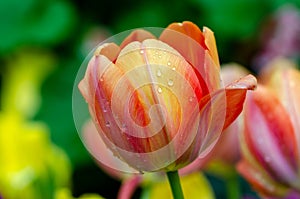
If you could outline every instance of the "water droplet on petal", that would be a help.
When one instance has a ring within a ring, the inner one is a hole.
[[[140,54],[143,54],[144,52],[144,50],[140,50]]]
[[[174,85],[174,81],[171,79],[169,79],[168,82],[168,86],[173,86]]]
[[[172,70],[175,71],[177,69],[174,67],[172,67]]]
[[[127,130],[127,126],[124,122],[124,124],[122,124],[121,129],[122,131],[126,131]]]
[[[162,93],[162,88],[160,87],[158,87],[157,91],[159,92],[157,93]]]
[[[100,80],[102,83],[104,81],[103,77],[101,77]]]
[[[160,69],[158,69],[156,75],[157,73],[157,75],[159,78],[162,74]]]
[[[110,126],[110,122],[107,121],[105,125],[105,126],[109,128]]]
[[[168,62],[167,65],[170,66],[171,64],[171,62]]]
[[[192,102],[193,101],[195,97],[194,96],[190,96],[192,97],[189,97],[189,101]]]

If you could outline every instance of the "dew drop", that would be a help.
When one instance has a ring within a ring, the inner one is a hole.
[[[101,77],[100,80],[102,83],[104,81],[103,77]]]
[[[110,122],[107,121],[105,125],[106,127],[110,127]]]
[[[180,139],[183,139],[183,134],[181,132],[179,136],[180,136]]]
[[[170,66],[171,64],[171,62],[167,62],[167,65]]]
[[[107,111],[107,110],[104,106],[103,111],[105,114]]]
[[[144,54],[144,50],[140,50],[140,54]]]
[[[193,101],[195,97],[194,96],[190,96],[192,97],[189,97],[189,101],[192,102]]]
[[[168,86],[173,86],[174,85],[174,81],[171,79],[169,79],[168,82]]]
[[[158,87],[157,91],[159,92],[157,93],[162,93],[162,88],[160,87]]]
[[[156,74],[159,78],[162,74],[161,71],[162,70],[158,69]]]
[[[177,69],[174,67],[172,67],[172,70],[175,71]]]
[[[125,123],[121,125],[121,130],[125,132],[127,129],[127,125]]]

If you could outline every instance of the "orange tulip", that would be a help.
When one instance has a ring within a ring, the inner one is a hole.
[[[257,91],[250,94],[247,98],[244,111],[244,131],[241,138],[241,144],[243,157],[242,161],[238,164],[238,170],[253,186],[263,197],[296,198],[300,198],[300,72],[291,66],[291,63],[285,60],[277,60],[272,62],[266,71],[262,73],[261,78],[263,85],[259,85]]]
[[[144,30],[134,30],[119,46],[114,43],[106,43],[97,48],[87,67],[85,75],[78,87],[88,104],[89,110],[98,132],[98,141],[104,143],[117,158],[131,168],[141,172],[148,171],[172,171],[183,167],[198,158],[206,155],[216,143],[220,134],[241,112],[247,90],[254,89],[256,85],[256,79],[250,75],[239,80],[225,88],[221,86],[219,61],[213,32],[205,27],[203,32],[194,24],[190,22],[170,24],[158,38]],[[99,157],[96,153],[102,154],[100,150],[92,154]]]

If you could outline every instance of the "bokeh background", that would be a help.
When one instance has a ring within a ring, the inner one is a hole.
[[[189,20],[200,26],[209,26],[215,33],[221,63],[236,62],[245,66],[250,70],[255,73],[269,60],[277,56],[285,56],[299,63],[300,57],[300,0],[188,0],[184,1],[174,0],[157,0],[141,1],[119,0],[112,1],[74,0],[0,0],[0,7],[0,176],[0,198],[10,195],[16,198],[68,198],[77,197],[87,193],[97,193],[107,198],[115,198],[120,185],[119,181],[110,177],[98,167],[86,151],[76,131],[72,115],[72,94],[73,84],[78,70],[85,57],[98,43],[111,36],[125,30],[140,27],[164,27],[173,22],[178,22]],[[226,180],[219,178],[207,173],[217,198],[226,198]],[[243,179],[239,178],[241,192],[245,195],[257,196]],[[138,189],[133,197],[139,198],[142,189]],[[22,195],[17,195],[21,189]]]

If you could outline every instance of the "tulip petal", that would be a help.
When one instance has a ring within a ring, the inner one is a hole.
[[[118,149],[132,150],[132,144],[127,142],[127,137],[122,133],[122,129],[116,122],[112,111],[110,105],[110,101],[109,101],[111,93],[109,92],[110,87],[115,85],[117,80],[122,76],[122,72],[105,56],[100,54],[101,55],[95,55],[90,61],[84,78],[79,84],[79,88],[85,99],[89,105],[89,110],[93,120],[95,123],[98,131],[106,145],[110,148],[115,155],[120,157]],[[106,78],[106,74],[108,74],[110,78]],[[97,153],[92,155],[97,156]]]
[[[164,42],[176,49],[194,68],[198,76],[205,81],[206,86],[209,90],[204,93],[207,94],[217,89],[221,86],[220,78],[219,74],[220,70],[219,62],[212,57],[210,52],[205,43],[206,38],[204,38],[203,34],[199,28],[194,24],[189,22],[185,22],[181,24],[172,24],[164,30],[159,39]],[[214,36],[208,30],[208,28],[205,29],[210,40]],[[207,42],[211,47],[213,42],[207,41]],[[214,51],[212,55],[216,56]],[[214,46],[210,48],[214,50]]]
[[[243,109],[243,105],[246,96],[247,90],[251,90],[255,89],[256,85],[256,79],[253,75],[249,75],[233,83],[226,87],[225,90],[221,89],[203,98],[204,99],[200,102],[205,105],[204,108],[209,109],[214,109],[211,116],[212,120],[207,120],[206,123],[211,126],[209,127],[211,131],[213,126],[222,131],[225,129],[236,119]],[[221,128],[217,126],[222,124]],[[208,134],[213,136],[213,133]],[[202,105],[199,106],[202,107]]]
[[[122,47],[122,49],[130,43],[135,41],[142,42],[147,39],[156,39],[156,37],[149,32],[142,29],[139,29],[135,30],[128,36],[124,39],[120,46],[121,49]]]
[[[124,181],[122,184],[121,188],[119,190],[118,195],[118,199],[128,199],[133,197],[134,192],[137,188],[142,182],[142,176],[140,175],[135,175],[130,178]]]
[[[119,179],[123,178],[125,174],[123,173],[138,173],[138,171],[134,169],[114,155],[112,151],[108,148],[100,135],[100,133],[104,133],[102,132],[98,132],[98,131],[92,121],[88,121],[83,128],[83,137],[82,137],[85,145],[88,150],[93,156],[101,167],[103,169],[112,176],[113,176]]]
[[[89,104],[93,103],[94,97],[98,86],[98,82],[101,78],[102,75],[106,69],[108,67],[112,64],[111,60],[109,60],[106,56],[99,54],[101,55],[93,56],[92,58],[88,64],[84,79],[79,83],[78,87],[80,91],[85,99]],[[100,48],[98,52],[101,52]]]
[[[116,59],[120,51],[120,47],[118,46],[114,43],[106,43],[97,48],[95,52],[94,53],[95,57],[96,56],[102,55],[106,57],[112,62],[114,62]]]
[[[203,34],[205,38],[205,44],[209,50],[210,55],[217,66],[219,66],[220,65],[219,60],[216,44],[216,43],[215,39],[214,34],[209,28],[205,27],[203,29]]]
[[[204,48],[207,48],[205,42],[205,38],[202,32],[197,25],[193,23],[188,21],[184,21],[183,23],[173,23],[169,25],[166,29],[176,31],[186,35],[193,39],[198,43]],[[174,36],[172,35],[164,35],[164,32],[160,37],[160,39],[167,39],[167,36]],[[172,38],[169,38],[169,40],[172,40]],[[173,40],[173,42],[175,41],[177,40]]]
[[[298,156],[297,154],[299,165],[300,163],[300,71],[295,69],[292,69],[287,71],[285,75],[284,80],[286,80],[284,83],[285,89],[283,89],[284,93],[282,101],[283,105],[286,107],[287,111],[290,115],[291,120],[296,134],[298,146]]]
[[[248,75],[244,77],[229,85],[225,88],[226,90],[226,104],[227,102],[226,109],[226,119],[223,128],[223,130],[227,128],[238,116],[241,112],[243,108],[243,104],[246,96],[246,91],[249,90],[254,90],[256,87],[257,83],[256,78],[252,75]]]
[[[183,23],[173,23],[168,26],[167,29],[176,31],[186,35],[193,39],[198,43],[205,49],[208,49],[210,54],[214,61],[216,65],[220,65],[218,56],[214,34],[209,28],[205,27],[203,29],[203,34],[202,32],[197,25],[193,23],[188,21],[184,21]],[[163,35],[159,38],[162,40],[166,39],[167,36],[162,34]],[[169,38],[170,41],[173,38]],[[175,41],[177,40],[173,40],[173,42]]]
[[[250,95],[245,105],[245,129],[245,140],[250,152],[259,164],[274,178],[283,183],[287,183],[293,186],[299,186],[299,180],[297,180],[297,146],[295,134],[289,116],[277,98],[269,91],[261,86],[260,86],[258,90]]]
[[[201,168],[203,165],[208,160],[204,158],[212,149],[216,143],[222,131],[230,125],[238,116],[241,112],[243,108],[243,103],[246,96],[247,90],[253,90],[256,85],[256,80],[254,76],[249,75],[233,83],[224,89],[220,89],[210,95],[203,97],[200,103],[201,108],[199,129],[192,146],[191,146],[194,150],[190,156],[194,157],[193,153],[197,153],[196,155],[197,159],[189,165],[185,167],[182,172],[187,173],[192,172],[194,169]],[[192,161],[193,159],[189,160]]]
[[[261,75],[263,80],[269,88],[271,88],[273,92],[277,95],[283,105],[286,109],[290,116],[295,132],[300,132],[300,75],[300,71],[296,69],[294,63],[284,59],[276,59],[268,65],[266,70]],[[297,142],[300,143],[300,137],[300,133],[296,133],[297,138]],[[298,146],[298,158],[300,155],[300,144]],[[300,158],[299,157],[299,161],[300,163]]]
[[[254,167],[253,164],[247,162],[247,161],[243,160],[239,162],[237,166],[237,170],[250,182],[254,189],[258,191],[261,195],[268,196],[283,196],[287,191],[287,187],[285,187],[273,180],[264,170]]]

